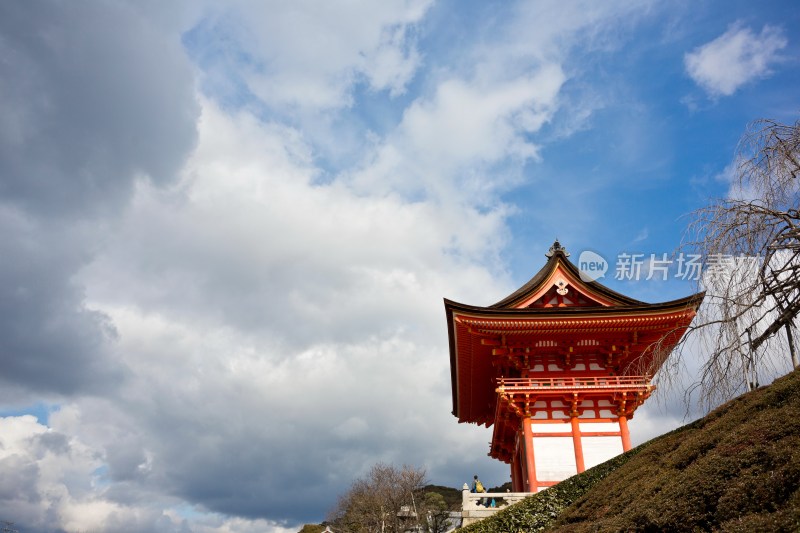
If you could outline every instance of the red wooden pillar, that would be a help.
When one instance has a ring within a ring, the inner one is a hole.
[[[577,473],[581,473],[585,471],[584,457],[582,447],[582,441],[580,429],[579,418],[574,413],[571,417],[571,423],[574,452],[576,463]]]
[[[517,492],[525,492],[525,482],[524,480],[525,476],[523,472],[523,468],[524,462],[520,455],[517,458],[516,474],[517,476]]]
[[[510,463],[510,469],[512,484],[512,492],[522,492],[521,471],[520,467],[522,459],[520,453],[520,447],[521,443],[519,434],[517,434],[515,439],[514,450]]]
[[[523,428],[526,474],[527,475],[526,492],[538,492],[538,484],[536,476],[535,461],[533,445],[533,437],[530,417],[528,415],[522,419]]]
[[[511,460],[510,465],[511,480],[512,488],[511,487],[512,492],[520,492],[518,485],[518,480],[517,471],[519,459],[516,451]]]
[[[625,415],[621,414],[618,419],[619,423],[622,443],[623,451],[626,452],[631,449],[631,445],[630,436],[627,423],[627,419]]]

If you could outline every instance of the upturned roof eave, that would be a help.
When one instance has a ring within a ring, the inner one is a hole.
[[[448,322],[452,322],[451,318],[454,312],[460,312],[496,318],[521,318],[525,317],[538,318],[554,318],[597,315],[602,316],[617,315],[633,313],[660,312],[676,310],[683,308],[698,308],[705,295],[704,291],[689,296],[664,302],[654,303],[638,302],[634,304],[605,307],[566,307],[526,308],[499,308],[492,306],[484,307],[465,304],[446,299],[444,301],[448,317]]]
[[[454,313],[463,313],[478,317],[518,319],[523,318],[572,318],[594,316],[600,316],[609,317],[630,314],[662,313],[684,309],[692,309],[696,311],[705,296],[705,291],[685,297],[665,302],[651,304],[640,302],[636,304],[605,307],[521,308],[523,309],[507,308],[483,307],[460,303],[445,298],[444,302],[448,326],[448,332],[451,370],[451,386],[453,407],[452,414],[463,422],[471,422],[462,417],[459,409],[458,358],[456,346]]]
[[[451,378],[452,404],[453,404],[452,414],[459,418],[458,407],[458,371],[457,356],[455,344],[455,335],[453,315],[453,311],[454,307],[447,304],[454,303],[444,298],[448,329],[449,346],[450,356]]]

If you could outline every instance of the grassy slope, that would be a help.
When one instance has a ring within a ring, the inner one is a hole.
[[[770,386],[745,395],[724,405],[702,419],[642,445],[628,453],[563,482],[496,515],[462,530],[466,532],[504,532],[553,530],[560,531],[682,531],[705,530],[743,531],[800,531],[800,373],[794,372]]]

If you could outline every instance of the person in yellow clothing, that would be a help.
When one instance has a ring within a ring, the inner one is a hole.
[[[485,493],[486,490],[476,474],[473,481],[471,492],[476,493]],[[479,505],[483,505],[488,506],[488,498],[483,498],[479,501]]]

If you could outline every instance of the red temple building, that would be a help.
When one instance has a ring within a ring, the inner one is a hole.
[[[685,332],[702,300],[703,294],[653,305],[624,296],[594,281],[584,281],[578,268],[568,260],[567,251],[556,241],[548,252],[546,265],[526,284],[502,300],[485,308],[445,300],[450,346],[453,412],[459,421],[494,427],[488,456],[510,464],[513,492],[536,492],[632,448],[627,423],[655,388],[650,380]]]

